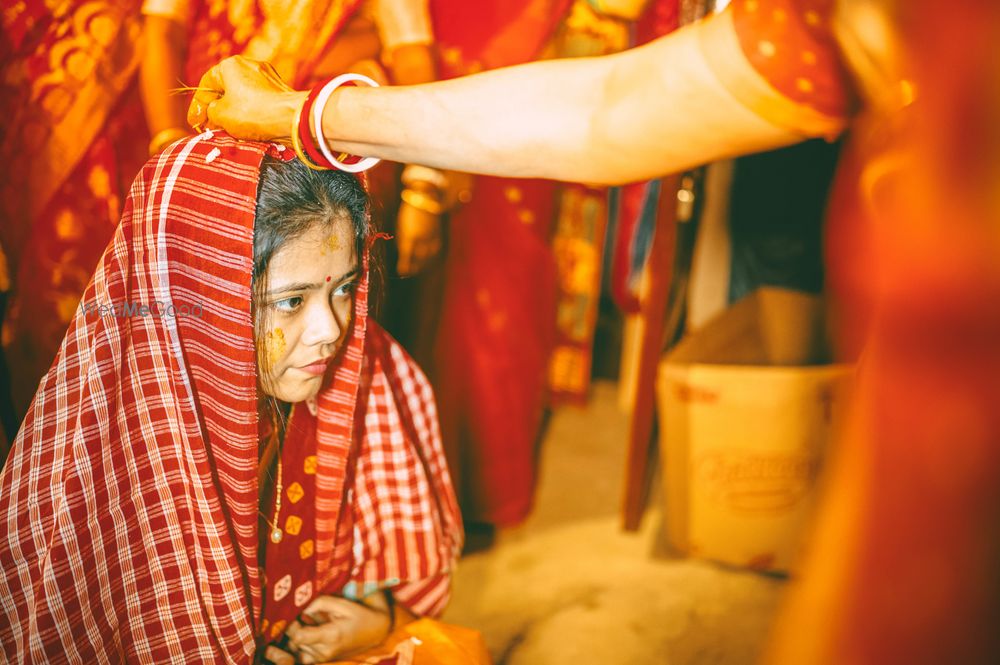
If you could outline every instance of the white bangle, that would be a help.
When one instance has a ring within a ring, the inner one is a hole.
[[[325,106],[333,92],[339,87],[349,82],[363,82],[372,87],[379,87],[378,83],[366,76],[353,73],[349,73],[335,77],[324,85],[314,102],[312,110],[312,127],[320,149],[326,159],[337,169],[351,173],[360,173],[376,165],[381,159],[372,157],[365,158],[354,164],[346,164],[338,160],[329,148],[322,132],[322,118]]]

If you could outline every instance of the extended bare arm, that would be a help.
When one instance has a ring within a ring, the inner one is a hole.
[[[322,116],[324,133],[334,149],[367,156],[491,175],[538,177],[606,184],[615,184],[657,176],[720,158],[777,147],[801,140],[806,136],[771,124],[742,105],[717,81],[701,50],[697,23],[639,48],[604,57],[539,62],[431,84],[399,87],[338,89]],[[306,94],[284,90],[252,61],[231,57],[206,74],[189,114],[189,121],[203,123],[206,119],[238,136],[270,139],[287,137],[293,115]]]

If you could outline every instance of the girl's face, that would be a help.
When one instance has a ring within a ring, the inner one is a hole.
[[[348,333],[353,309],[353,295],[359,272],[352,224],[347,218],[341,218],[330,224],[317,224],[304,234],[286,243],[272,257],[266,273],[267,290],[258,306],[256,316],[263,317],[264,326],[257,338],[260,380],[265,393],[290,404],[315,397],[321,387],[326,370]]]

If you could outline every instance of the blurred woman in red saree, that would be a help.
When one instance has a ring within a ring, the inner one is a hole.
[[[839,338],[848,354],[861,349],[859,399],[831,470],[826,499],[801,578],[784,613],[768,663],[994,663],[1000,659],[1000,445],[1000,196],[1000,151],[996,123],[1000,64],[995,55],[1000,32],[1000,6],[968,0],[950,3],[841,0],[829,18],[863,110],[852,119],[849,147],[843,158],[831,201],[827,252],[831,290],[839,297]],[[788,68],[789,82],[802,75],[802,68]]]
[[[3,352],[10,369],[12,405],[4,404],[19,422],[76,309],[82,291],[117,222],[132,178],[146,158],[146,134],[134,78],[140,55],[139,2],[81,1],[54,4],[36,0],[27,0],[4,9],[0,64],[0,113],[5,118],[0,133],[0,160],[4,171],[0,181],[0,241],[9,261],[12,289],[3,326]]]
[[[748,108],[774,124],[831,136],[850,120],[850,137],[831,197],[827,252],[830,287],[838,302],[838,338],[843,354],[860,354],[858,399],[830,470],[825,501],[800,579],[795,583],[766,663],[993,663],[1000,654],[1000,433],[1000,233],[997,188],[1000,160],[995,123],[1000,66],[993,51],[1000,35],[1000,10],[979,3],[885,2],[871,0],[739,0],[702,35],[706,57],[720,81]],[[850,114],[855,95],[861,111]]]
[[[441,406],[443,435],[467,520],[509,526],[526,518],[532,506],[536,474],[536,453],[545,411],[555,395],[563,401],[585,401],[588,386],[605,226],[605,189],[537,179],[476,176],[469,200],[451,215],[442,301],[430,372]],[[545,58],[601,55],[626,49],[633,30],[642,42],[676,27],[677,3],[673,0],[588,3],[581,0],[524,0],[520,2],[432,0],[431,9],[442,80]]]

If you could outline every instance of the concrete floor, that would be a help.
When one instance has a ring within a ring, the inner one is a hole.
[[[595,386],[590,408],[585,410],[565,408],[554,414],[541,454],[541,474],[534,513],[522,526],[498,531],[492,548],[463,557],[455,577],[453,600],[443,619],[482,630],[496,665],[646,665],[745,665],[756,661],[766,638],[784,583],[772,577],[723,568],[714,564],[670,557],[664,544],[658,497],[653,496],[639,532],[626,534],[618,527],[628,418],[617,410],[615,384],[603,381]]]

